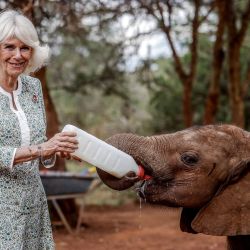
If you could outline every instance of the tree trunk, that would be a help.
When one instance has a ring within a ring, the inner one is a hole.
[[[243,128],[245,123],[244,112],[244,104],[242,96],[242,90],[240,72],[241,72],[240,61],[240,49],[237,44],[234,46],[229,46],[228,50],[229,50],[228,56],[229,60],[228,64],[229,66],[229,90],[230,104],[232,116],[232,123],[238,126]]]
[[[184,82],[183,83],[183,92],[184,90],[183,97],[183,107],[184,123],[186,127],[188,127],[192,126],[193,119],[192,102],[191,103],[192,97],[192,81],[189,80],[189,78]]]
[[[236,17],[236,11],[234,5],[235,2],[232,0],[227,0],[227,17],[228,39],[228,56],[229,78],[229,90],[230,104],[232,116],[232,123],[243,128],[245,124],[244,110],[243,91],[241,79],[240,50],[245,36],[248,29],[249,22],[250,16],[250,0],[247,2],[246,8],[244,12],[241,16],[241,18],[239,21]]]
[[[46,82],[46,67],[42,67],[39,71],[35,73],[35,77],[36,77],[41,81],[43,90],[43,94],[46,112],[47,126],[47,137],[50,138],[56,133],[59,131],[59,122],[57,114],[54,105],[50,96],[48,88]],[[62,210],[71,226],[75,226],[76,225],[77,217],[77,207],[74,199],[69,199],[65,200],[59,200],[58,202]],[[57,158],[57,160],[55,166],[50,169],[54,171],[56,170],[60,170],[64,171],[65,169],[65,161],[61,158]],[[51,204],[49,204],[50,209],[50,213],[52,220],[59,220],[58,214],[57,213]]]
[[[184,125],[189,128],[192,124],[193,116],[191,101],[193,83],[196,75],[196,71],[198,54],[197,48],[198,42],[198,29],[200,24],[199,17],[199,13],[201,1],[199,0],[194,0],[194,16],[192,20],[192,37],[190,45],[191,62],[190,63],[188,73],[184,68],[183,64],[178,54],[171,35],[172,31],[172,5],[168,2],[164,2],[156,1],[156,7],[152,4],[147,4],[143,1],[140,1],[141,7],[146,9],[156,20],[159,26],[165,34],[171,50],[173,56],[174,64],[176,72],[180,79],[183,85],[183,111]],[[166,5],[168,9],[168,22],[164,14],[163,5]],[[159,15],[156,14],[157,10]]]
[[[48,88],[46,82],[46,67],[42,67],[39,71],[35,73],[35,77],[36,77],[41,81],[42,85],[44,101],[46,113],[47,127],[47,134],[46,134],[48,138],[49,139],[59,132],[59,122],[57,114],[54,105],[50,96]],[[56,164],[55,165],[52,170],[65,170],[65,161],[61,158],[57,158]]]
[[[216,4],[218,11],[218,18],[219,18],[216,35],[216,40],[214,44],[213,51],[213,56],[212,69],[213,71],[208,94],[205,107],[204,120],[204,124],[211,124],[215,122],[215,117],[218,109],[220,92],[220,78],[224,59],[223,42],[223,38],[226,22],[226,7],[227,1],[223,0],[216,0]]]

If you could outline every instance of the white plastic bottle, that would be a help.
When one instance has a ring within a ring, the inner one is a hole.
[[[67,131],[76,132],[77,136],[76,137],[79,143],[78,148],[72,155],[76,156],[85,161],[101,169],[118,178],[125,176],[128,172],[132,171],[141,177],[144,175],[142,167],[139,167],[132,157],[124,152],[116,148],[88,133],[72,125],[67,124],[63,129],[63,132]]]

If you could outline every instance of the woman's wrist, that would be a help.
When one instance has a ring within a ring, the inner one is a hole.
[[[17,164],[25,162],[30,161],[37,159],[39,159],[40,162],[41,160],[41,155],[45,161],[47,157],[44,154],[44,151],[39,148],[43,145],[39,144],[41,145],[32,145],[18,148],[16,151],[14,160],[14,164]],[[49,156],[48,157],[49,158],[53,158],[53,154]]]
[[[39,154],[39,158],[41,163],[45,168],[49,168],[53,167],[56,161],[56,154],[54,154],[50,156],[45,157],[44,154],[43,149],[41,145],[39,145],[37,146]]]
[[[40,157],[40,153],[39,150],[38,145],[32,145],[28,147],[29,152],[31,160],[36,158]]]

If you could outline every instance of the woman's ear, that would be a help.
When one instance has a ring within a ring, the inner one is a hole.
[[[249,235],[250,233],[250,173],[249,169],[246,169],[240,179],[238,168],[236,168],[233,177],[234,183],[228,185],[216,196],[205,206],[199,211],[191,223],[191,227],[195,232],[202,233],[210,235],[215,235],[219,236],[226,235]]]

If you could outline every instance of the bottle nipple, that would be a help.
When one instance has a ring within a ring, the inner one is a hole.
[[[146,175],[145,176],[145,171],[143,167],[139,165],[138,167],[139,167],[138,173],[138,177],[142,180],[147,180],[152,179],[152,176]]]

